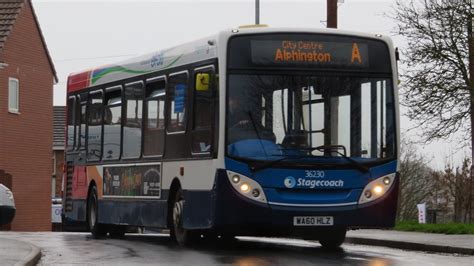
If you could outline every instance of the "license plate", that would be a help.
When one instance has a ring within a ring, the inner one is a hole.
[[[293,225],[296,226],[330,226],[334,225],[334,218],[331,216],[295,216],[293,220]]]

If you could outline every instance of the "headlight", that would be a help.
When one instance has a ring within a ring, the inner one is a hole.
[[[231,171],[227,171],[228,178],[234,189],[242,195],[249,199],[264,203],[268,202],[267,201],[265,195],[261,186],[255,181],[245,176]]]
[[[391,187],[394,182],[396,174],[394,173],[384,176],[383,176],[372,181],[365,187],[359,199],[359,204],[367,203],[377,199],[383,196]]]

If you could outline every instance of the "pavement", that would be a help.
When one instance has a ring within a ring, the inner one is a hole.
[[[365,229],[363,230],[348,231],[346,237],[346,243],[351,243],[355,244],[381,246],[409,250],[446,253],[454,253],[468,255],[474,255],[474,235],[455,235],[437,234],[414,232],[407,232],[387,230],[371,230]]]
[[[41,257],[41,250],[36,246],[30,243],[9,238],[6,236],[2,236],[0,239],[0,265],[23,265],[30,266],[34,265],[38,262]]]
[[[450,235],[412,232],[405,232],[386,230],[365,230],[348,231],[346,238],[346,243],[358,244],[362,245],[381,246],[402,249],[428,252],[451,253],[469,255],[474,255],[474,235]],[[36,246],[30,243],[13,239],[15,235],[5,231],[0,238],[0,265],[35,265],[41,257],[41,250]]]

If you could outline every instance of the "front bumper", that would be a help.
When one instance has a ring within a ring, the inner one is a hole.
[[[0,225],[4,225],[9,224],[11,223],[15,215],[16,211],[15,207],[11,206],[0,206]]]
[[[219,231],[228,231],[240,235],[270,235],[274,236],[295,235],[300,235],[307,236],[308,231],[317,232],[329,229],[323,226],[305,227],[293,226],[293,216],[334,216],[334,224],[331,228],[337,227],[350,229],[361,228],[388,228],[394,226],[398,196],[399,177],[397,176],[393,185],[389,191],[381,198],[368,204],[339,207],[289,207],[264,204],[247,199],[234,190],[229,182],[225,172],[220,170],[216,182],[216,198],[214,228]]]

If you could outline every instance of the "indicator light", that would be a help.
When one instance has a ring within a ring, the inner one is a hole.
[[[252,192],[253,197],[257,198],[258,197],[260,196],[260,192],[259,189],[253,189]]]
[[[370,190],[366,190],[364,193],[364,194],[367,199],[371,198],[372,194]]]
[[[266,203],[267,201],[264,191],[261,186],[257,181],[242,174],[227,170],[227,174],[228,182],[237,193],[249,199],[254,201]]]
[[[363,204],[374,201],[379,199],[389,192],[395,183],[396,181],[396,173],[386,175],[382,176],[373,180],[365,186],[362,193],[359,198],[359,204]]]

